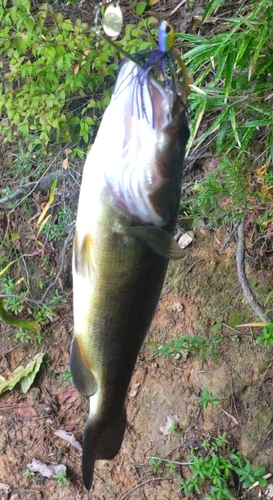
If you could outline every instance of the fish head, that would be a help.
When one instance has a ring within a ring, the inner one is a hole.
[[[150,71],[130,60],[125,60],[120,70],[111,102],[106,111],[103,120],[108,121],[112,128],[112,133],[108,125],[108,130],[111,136],[111,149],[109,149],[109,160],[104,167],[104,172],[107,184],[116,204],[122,208],[128,215],[138,222],[163,226],[176,217],[177,207],[179,203],[182,169],[186,145],[189,135],[187,120],[187,110],[180,93],[178,87],[164,86],[151,75]]]

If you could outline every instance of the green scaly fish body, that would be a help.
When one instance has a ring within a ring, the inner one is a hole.
[[[146,335],[158,302],[169,258],[181,258],[181,251],[171,237],[175,227],[180,197],[182,165],[189,133],[183,104],[178,95],[170,91],[165,91],[153,78],[147,77],[142,81],[142,68],[131,61],[125,61],[120,71],[112,100],[104,115],[96,140],[88,156],[84,169],[77,216],[73,261],[74,333],[71,349],[71,371],[76,387],[83,396],[90,398],[90,412],[85,430],[83,450],[83,480],[88,491],[92,484],[95,459],[112,459],[120,449],[126,425],[125,398],[139,350]]]

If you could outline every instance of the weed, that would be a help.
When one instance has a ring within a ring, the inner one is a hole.
[[[187,334],[180,338],[172,340],[161,346],[159,348],[155,348],[153,344],[151,345],[152,351],[152,356],[158,356],[162,355],[166,357],[175,356],[183,349],[188,351],[188,353],[202,354],[202,358],[205,362],[210,356],[216,362],[216,354],[215,349],[218,344],[224,339],[220,336],[213,336],[209,338],[199,335],[189,336],[191,335]],[[215,329],[212,333],[217,333]]]
[[[204,388],[202,392],[203,393],[202,396],[199,397],[198,400],[199,403],[203,403],[203,408],[205,409],[210,405],[213,407],[217,407],[219,404],[219,399],[214,396],[213,396],[211,392],[209,392],[207,388]]]
[[[22,342],[27,343],[32,340],[32,339],[31,335],[20,327],[19,328],[17,334],[16,333],[16,338],[20,339]]]
[[[65,372],[63,376],[63,380],[65,381],[66,380],[72,381],[72,375],[70,369],[70,365],[67,365],[66,368]]]
[[[226,432],[216,438],[209,438],[204,441],[201,446],[203,451],[202,456],[198,456],[196,451],[191,453],[186,463],[174,461],[173,460],[154,457],[149,458],[150,465],[148,470],[155,474],[163,473],[166,467],[169,473],[174,473],[177,467],[188,467],[192,473],[187,479],[179,478],[179,491],[184,495],[191,496],[195,494],[201,494],[202,487],[202,499],[204,489],[209,489],[208,493],[204,496],[204,500],[236,500],[230,490],[230,485],[233,481],[233,474],[238,475],[239,480],[243,488],[248,488],[257,481],[261,486],[265,486],[267,482],[264,478],[265,472],[265,468],[261,467],[254,469],[249,461],[243,458],[241,452],[231,453],[226,457],[227,452],[223,454],[223,444],[226,448],[228,444],[226,437]]]
[[[55,475],[55,478],[59,484],[60,485],[64,485],[68,486],[70,485],[70,481],[66,476],[66,471],[62,469]]]
[[[179,424],[175,422],[168,428],[168,433],[171,434],[175,434],[175,433],[179,428]]]
[[[257,345],[258,343],[262,343],[267,350],[268,350],[272,347],[273,343],[273,324],[268,324],[263,327],[261,335],[257,337],[256,341]]]
[[[150,460],[150,465],[148,469],[148,471],[152,472],[153,474],[157,474],[162,473],[162,469],[161,467],[163,460],[159,458],[160,459],[156,459],[152,458]]]
[[[231,474],[235,472],[238,476],[243,488],[247,488],[257,481],[262,485],[266,485],[267,481],[263,477],[266,469],[262,468],[253,469],[249,461],[242,458],[241,453],[231,453],[227,459],[222,455],[221,450],[222,446],[227,443],[226,435],[224,434],[215,439],[207,440],[203,446],[206,451],[206,457],[199,457],[192,453],[189,458],[189,468],[193,474],[189,478],[180,480],[180,489],[184,494],[189,495],[196,493],[200,493],[202,485],[209,483],[211,489],[205,497],[206,500],[221,500],[228,499],[233,500],[234,498],[230,491],[229,482],[231,478]]]
[[[24,473],[25,478],[31,477],[35,476],[35,473],[29,469],[26,469]]]
[[[270,34],[272,30],[273,9],[271,0],[263,0],[257,3],[253,1],[238,7],[234,16],[225,18],[225,24],[219,24],[214,33],[202,35],[204,25],[201,24],[199,34],[181,33],[176,35],[183,40],[184,57],[190,75],[194,80],[189,98],[190,107],[193,115],[189,148],[194,145],[193,151],[208,141],[212,142],[212,155],[217,155],[219,164],[214,172],[208,172],[205,178],[195,186],[195,194],[184,208],[196,227],[200,218],[208,217],[210,225],[221,226],[243,218],[248,211],[255,213],[255,221],[263,232],[272,219],[273,183],[271,162],[273,158],[273,115],[272,104],[269,97],[272,93],[272,44]],[[222,7],[221,19],[224,19],[225,11],[225,1],[209,0],[202,21]],[[205,133],[197,133],[204,115],[206,119]]]
[[[172,473],[174,472],[176,468],[176,464],[174,463],[172,463],[174,462],[170,460],[166,460],[165,464],[171,474]]]
[[[8,295],[24,295],[24,293],[19,291],[18,286],[22,283],[15,283],[13,279],[10,277],[2,277],[1,280],[2,289],[2,293]],[[8,297],[5,301],[5,307],[6,311],[9,311],[16,315],[19,315],[23,308],[22,301],[19,299],[12,297]]]

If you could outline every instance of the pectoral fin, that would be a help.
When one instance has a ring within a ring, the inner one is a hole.
[[[144,242],[157,253],[161,256],[168,259],[179,259],[185,256],[185,251],[180,248],[178,244],[169,233],[160,228],[152,226],[137,226],[133,227],[130,227],[128,231],[129,231],[130,235],[140,239]]]
[[[96,380],[92,371],[92,367],[84,355],[83,347],[82,347],[78,338],[74,337],[71,345],[70,354],[70,368],[74,383],[77,389],[81,395],[85,397],[89,397],[95,394],[98,388]]]
[[[95,267],[92,256],[92,240],[91,235],[87,234],[85,235],[81,244],[79,244],[78,239],[77,233],[76,232],[74,243],[74,263],[76,272],[82,277],[85,278],[89,277],[92,282],[96,274]]]

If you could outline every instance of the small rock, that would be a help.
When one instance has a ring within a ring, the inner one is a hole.
[[[10,486],[9,485],[4,483],[0,483],[0,494],[8,494],[11,490]]]
[[[185,248],[190,245],[193,240],[194,236],[194,235],[193,231],[187,231],[189,232],[185,232],[180,238],[179,237],[178,244],[181,249]]]
[[[179,302],[174,302],[172,305],[172,311],[175,312],[181,312],[183,309],[183,305]]]

